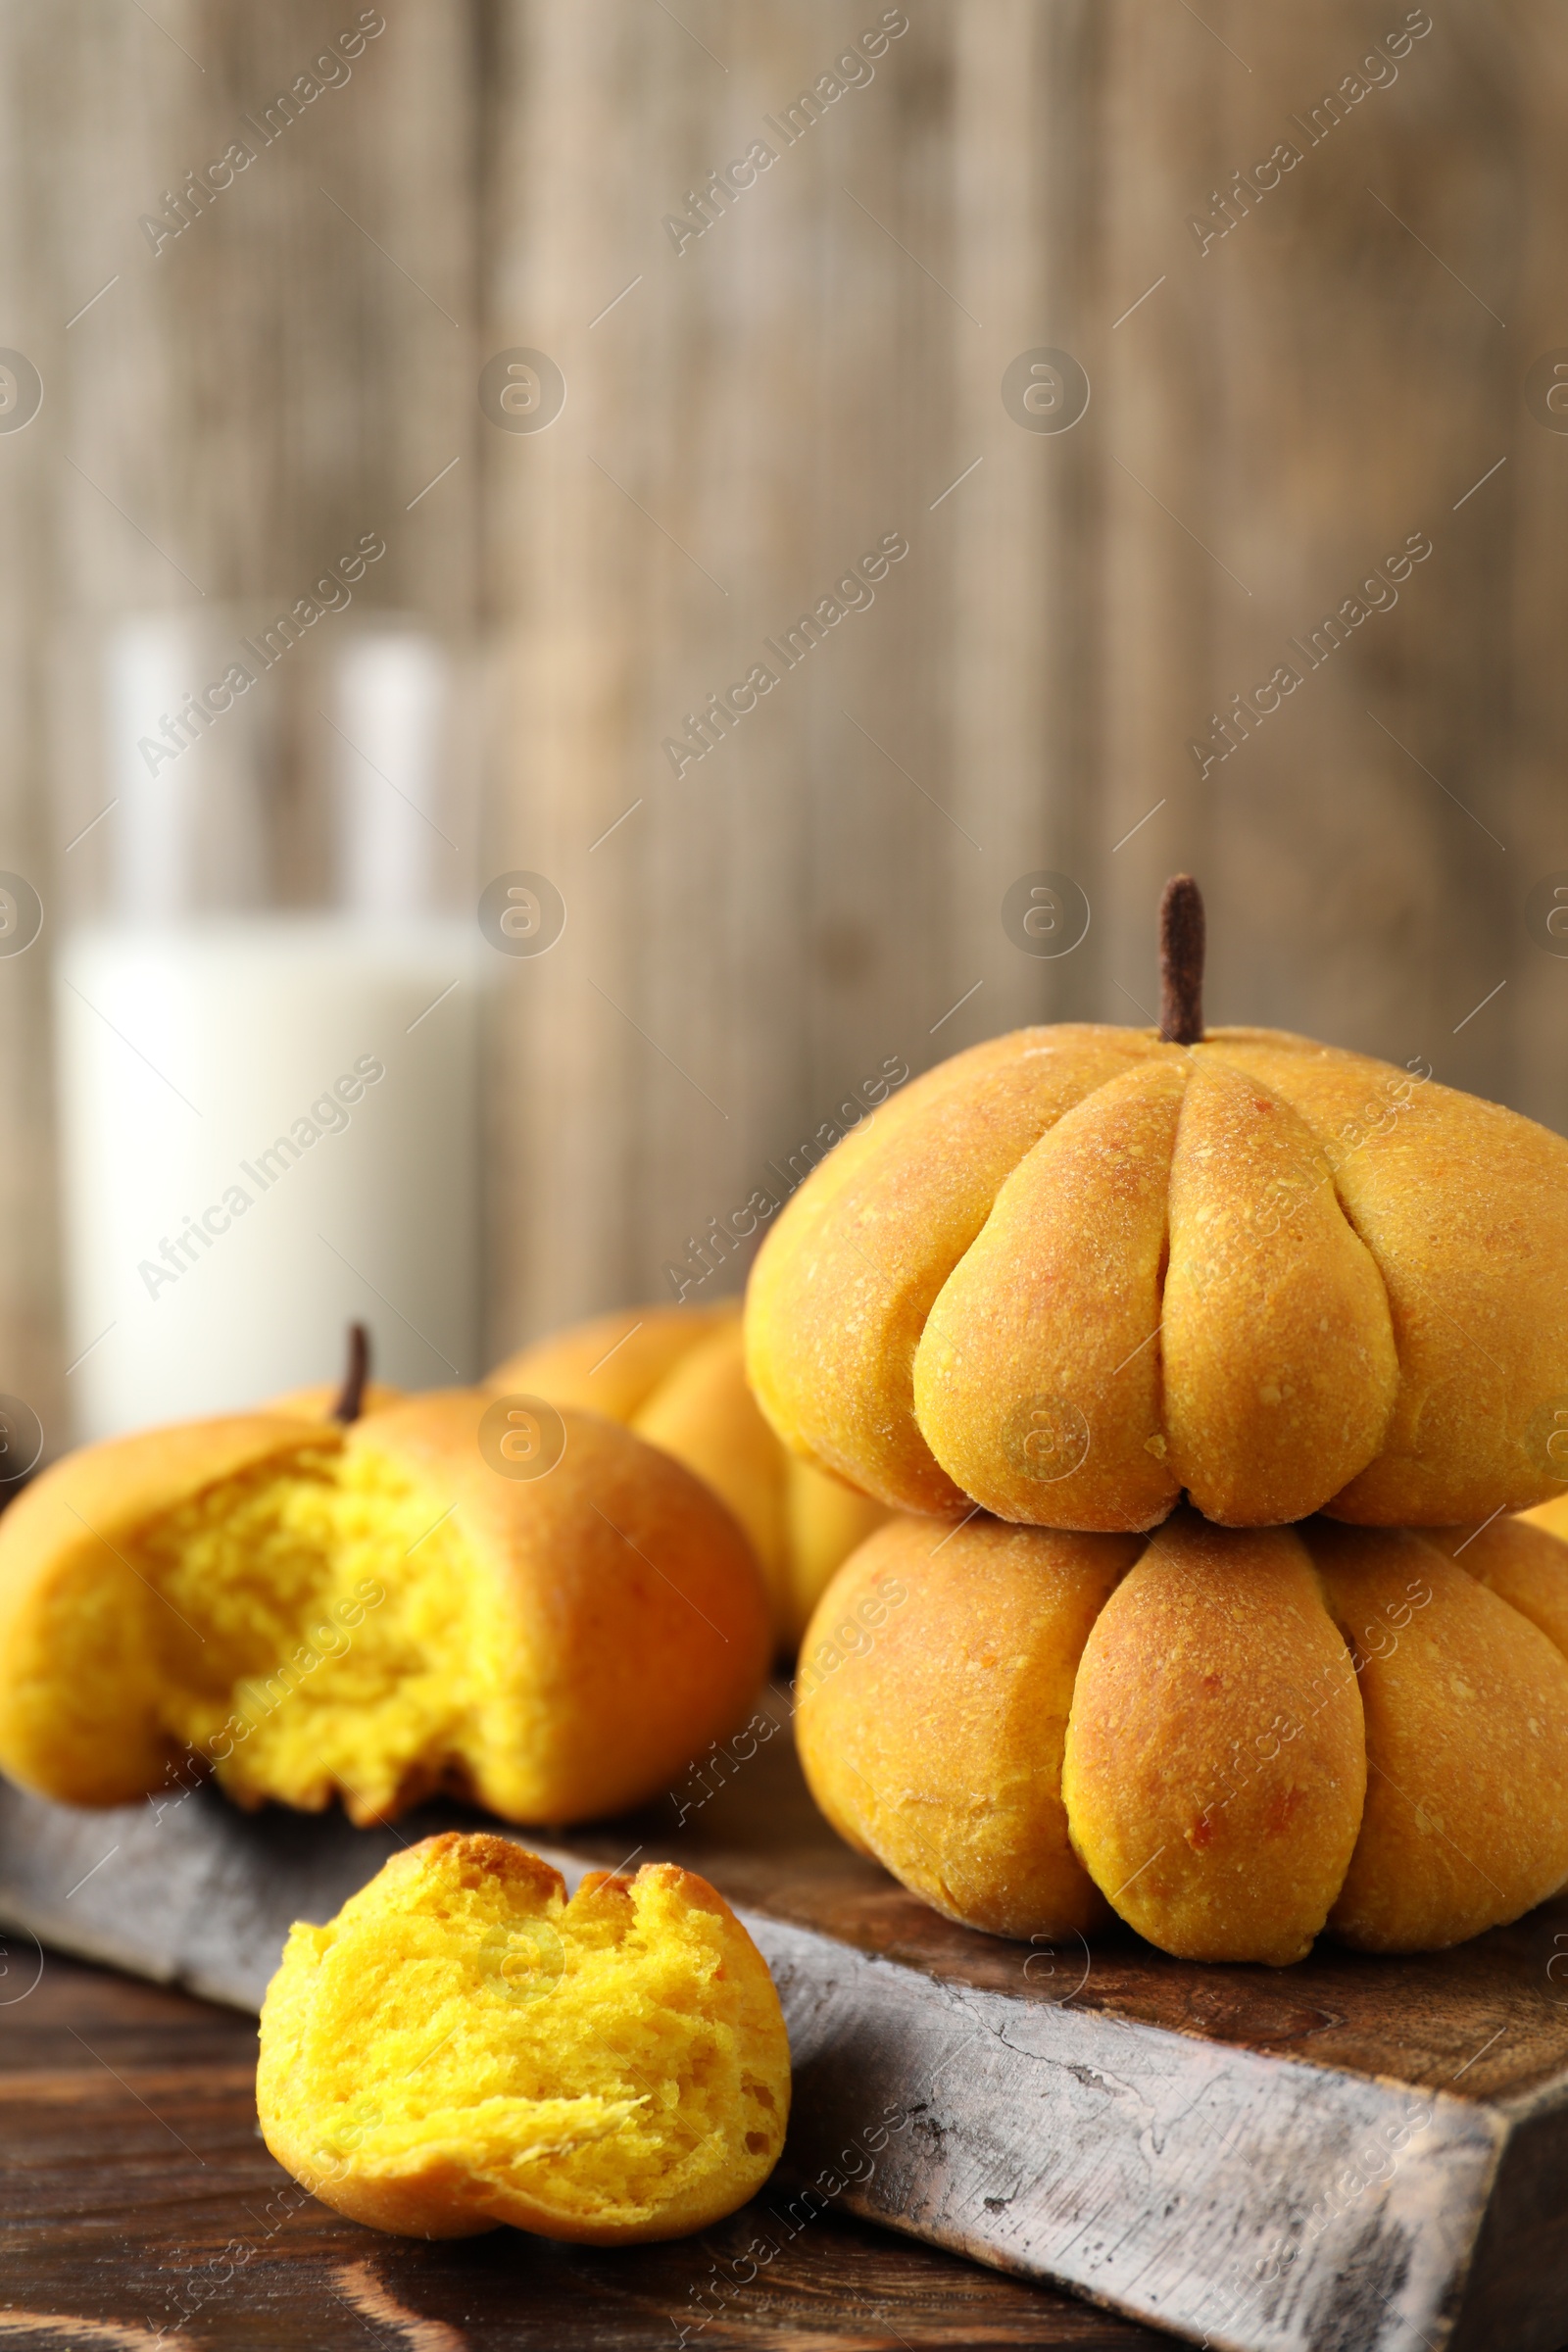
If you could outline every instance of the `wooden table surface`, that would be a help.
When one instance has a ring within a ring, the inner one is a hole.
[[[797,2125],[769,2192],[718,2229],[671,2245],[616,2252],[553,2246],[511,2230],[444,2246],[378,2236],[316,2204],[273,2165],[256,2133],[254,2016],[150,1981],[183,1969],[237,2002],[264,1984],[289,1916],[325,1917],[379,1865],[387,1839],[329,1817],[237,1816],[212,1791],[167,1813],[74,1814],[0,1790],[0,2345],[166,2347],[169,2352],[404,2343],[423,2352],[524,2346],[956,2347],[977,2345],[1146,2347],[1168,2341],[1139,2324],[850,2214],[849,2203],[1044,2269],[1084,2184],[1116,2209],[1117,2264],[1088,2268],[1088,2289],[1216,2323],[1259,2160],[1284,2175],[1258,2207],[1272,2230],[1308,2175],[1352,2146],[1380,2100],[1435,2099],[1441,2126],[1420,2177],[1475,2231],[1464,2194],[1476,2129],[1554,2099],[1566,2049],[1560,1963],[1568,1904],[1556,1903],[1455,1952],[1377,1964],[1326,1945],[1294,1970],[1203,1969],[1166,1959],[1123,1934],[1099,1938],[1058,2000],[1054,1961],[950,1926],[830,1838],[781,1739],[670,1834],[660,1813],[572,1835],[576,1848],[608,1864],[673,1849],[753,1911],[760,1936],[785,1925],[776,1960],[797,2012]],[[1562,2130],[1547,2118],[1534,2164],[1513,2167],[1462,2334],[1467,2352],[1521,2352],[1520,2310],[1535,2347],[1560,2344]],[[805,2177],[856,2130],[857,2104],[908,2097],[913,2082],[929,2131],[808,2222],[788,2218]],[[1319,2287],[1338,2292],[1378,2215],[1375,2196],[1347,2204],[1349,2252],[1328,2239],[1292,2342],[1360,2352],[1364,2314],[1318,2326]],[[1045,2079],[1054,2108],[1032,2168],[1014,2177]],[[1203,2290],[1172,2306],[1140,2270],[1174,2265]],[[831,1939],[825,1976],[788,1941]],[[148,1974],[126,1976],[60,1949],[72,1943]],[[1424,2304],[1426,2342],[1446,2336],[1451,2311]],[[1240,2132],[1242,2173],[1211,2170]],[[410,1816],[392,1842],[433,1825]],[[1409,2197],[1388,2223],[1411,2224]]]
[[[358,2344],[430,2352],[495,2352],[520,2346],[613,2351],[689,2342],[805,2352],[1005,2345],[1125,2352],[1169,2341],[1124,2320],[829,2212],[813,2220],[749,2281],[746,2249],[767,2226],[768,2196],[697,2238],[624,2252],[556,2246],[506,2229],[473,2240],[434,2244],[379,2236],[314,2202],[272,2162],[258,2136],[254,2103],[255,2024],[245,2015],[53,1954],[13,1936],[6,1940],[0,2012],[0,2352],[120,2348],[124,2352],[321,2352]]]

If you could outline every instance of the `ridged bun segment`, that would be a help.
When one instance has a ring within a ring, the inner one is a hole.
[[[1354,1855],[1329,1918],[1340,1939],[1369,1950],[1440,1949],[1522,1913],[1568,1879],[1568,1661],[1545,1634],[1470,1568],[1471,1546],[1452,1558],[1413,1534],[1322,1526],[1311,1539],[1329,1608],[1359,1657],[1369,1769],[1365,1812]],[[1430,1583],[1435,1597],[1402,1628],[1394,1623],[1411,1582]],[[1547,1572],[1560,1603],[1568,1596],[1568,1552],[1559,1546]],[[1517,1530],[1494,1529],[1494,1562],[1502,1562],[1519,1541]],[[1532,1530],[1521,1546],[1539,1579],[1544,1564]]]
[[[949,1538],[933,1523],[901,1519],[888,1522],[843,1567],[812,1620],[805,1647],[797,1734],[811,1791],[831,1825],[947,1917],[997,1935],[1028,1936],[1044,1918],[1063,1932],[1104,1925],[1109,1910],[1071,1849],[1060,1788],[1062,1750],[1079,1655],[1099,1612],[1141,1548],[1137,1540],[1022,1530],[980,1519]]]
[[[739,1300],[725,1300],[705,1308],[654,1306],[621,1310],[554,1335],[503,1362],[486,1382],[492,1394],[520,1393],[608,1413],[673,1456],[712,1489],[740,1522],[756,1550],[769,1589],[779,1645],[793,1652],[820,1593],[843,1559],[886,1517],[885,1505],[786,1451],[759,1409],[747,1384]]]
[[[960,1515],[970,1504],[937,1461],[914,1419],[913,1365],[924,1325],[944,1282],[980,1235],[1001,1185],[1051,1125],[1081,1097],[1144,1057],[1134,1033],[1073,1024],[1054,1033],[1060,1050],[1020,1054],[1014,1037],[988,1041],[924,1073],[836,1146],[784,1207],[754,1262],[747,1295],[747,1370],[758,1402],[787,1446],[864,1487],[893,1508]]]
[[[792,1463],[759,1410],[745,1383],[739,1302],[730,1313],[692,1346],[640,1406],[630,1424],[649,1442],[663,1447],[709,1484],[732,1509],[754,1544],[771,1587],[781,1601],[787,1592],[789,1536],[786,1521],[786,1497]]]
[[[929,1520],[894,1521],[846,1564],[821,1603],[803,1647],[797,1733],[808,1781],[834,1827],[948,1916],[994,1934],[1048,1937],[1092,1930],[1102,1898],[1151,1942],[1189,1959],[1289,1964],[1324,1931],[1371,1952],[1444,1948],[1523,1914],[1568,1880],[1568,1547],[1522,1521],[1497,1521],[1478,1534],[1363,1530],[1316,1518],[1290,1530],[1223,1531],[1184,1509],[1149,1540],[1011,1528],[978,1517],[946,1535]],[[905,1597],[885,1621],[869,1625],[863,1597],[895,1581]]]
[[[1070,1024],[1013,1032],[940,1064],[837,1147],[786,1206],[758,1255],[747,1298],[748,1369],[757,1397],[783,1442],[899,1508],[957,1516],[976,1503],[1009,1521],[1098,1532],[1148,1530],[1184,1493],[1211,1520],[1229,1526],[1285,1525],[1321,1510],[1353,1524],[1452,1525],[1526,1506],[1560,1489],[1555,1412],[1568,1403],[1568,1319],[1540,1311],[1568,1285],[1568,1142],[1511,1112],[1375,1060],[1273,1030],[1217,1029],[1193,1048],[1164,1044],[1152,1032]]]
[[[259,1415],[141,1433],[64,1457],[0,1519],[0,1765],[13,1779],[60,1801],[112,1806],[197,1778],[209,1762],[237,1801],[318,1807],[340,1793],[355,1820],[387,1818],[436,1788],[454,1789],[516,1821],[570,1821],[617,1811],[660,1794],[709,1740],[724,1737],[754,1698],[771,1653],[766,1597],[754,1559],[732,1518],[703,1485],[663,1453],[599,1415],[564,1411],[565,1453],[545,1477],[503,1477],[479,1449],[484,1395],[455,1391],[418,1397],[342,1428]]]
[[[447,1834],[400,1853],[325,1926],[295,1925],[263,2007],[256,2095],[265,2140],[279,2164],[325,2203],[375,2229],[427,2237],[470,2236],[507,2224],[552,2238],[606,2246],[687,2235],[729,2214],[761,2188],[782,2148],[790,2102],[790,2053],[779,2002],[761,1954],[709,1883],[666,1863],[643,1868],[634,1879],[591,1873],[568,1903],[561,1877],[539,1858],[495,1836]]]
[[[1467,1570],[1544,1632],[1556,1647],[1568,1655],[1568,1592],[1557,1575],[1557,1567],[1568,1533],[1568,1501],[1558,1500],[1512,1520],[1492,1522],[1466,1543],[1463,1557]]]
[[[1160,1947],[1186,1958],[1240,1955],[1279,1966],[1302,1957],[1326,1920],[1357,1845],[1367,1772],[1360,1695],[1304,1544],[1283,1529],[1232,1534],[1184,1516],[1159,1532],[1102,1611],[1089,1636],[1074,1686],[1061,1787],[1074,1846],[1122,1918]],[[1268,1754],[1265,1772],[1227,1771],[1232,1758]],[[1279,1743],[1286,1724],[1297,1726],[1288,1747]]]

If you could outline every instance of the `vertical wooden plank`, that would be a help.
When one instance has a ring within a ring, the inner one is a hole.
[[[1067,873],[1093,907],[1100,895],[1096,811],[1102,779],[1092,727],[1098,485],[1093,454],[1094,405],[1063,431],[1036,431],[1004,403],[1003,381],[1021,355],[1046,347],[1081,354],[1095,281],[1094,118],[1081,101],[1099,85],[1098,25],[1092,10],[1071,6],[1042,12],[1018,0],[988,0],[955,17],[955,121],[952,168],[955,264],[965,315],[950,321],[956,391],[953,471],[978,460],[978,471],[953,492],[947,520],[944,677],[953,725],[946,792],[979,850],[949,839],[950,897],[944,946],[952,998],[984,974],[983,989],[935,1042],[946,1052],[1018,1022],[1095,1015],[1100,940],[1093,929],[1063,956],[1036,956],[1005,931],[1001,908],[1016,878],[1041,869]]]
[[[1120,794],[1140,768],[1168,808],[1117,860],[1135,901],[1120,923],[1121,954],[1134,962],[1157,865],[1199,864],[1215,903],[1210,1017],[1274,1020],[1390,1055],[1429,1054],[1449,1081],[1507,1096],[1518,1084],[1506,1004],[1465,1018],[1508,969],[1509,896],[1499,755],[1508,735],[1510,497],[1499,479],[1465,495],[1507,449],[1512,222],[1529,206],[1520,175],[1518,75],[1490,20],[1462,7],[1368,69],[1374,26],[1349,6],[1285,16],[1238,3],[1150,30],[1128,14],[1111,76],[1115,110],[1105,200],[1126,283],[1167,272],[1113,358],[1111,599],[1100,621],[1103,642],[1125,645],[1133,686],[1126,702],[1107,684],[1108,765]],[[1301,681],[1231,750],[1210,722],[1284,664]],[[1396,585],[1362,590],[1382,559],[1423,533],[1434,551]],[[1314,655],[1310,633],[1353,597],[1387,606],[1346,625],[1338,651]],[[1259,195],[1253,171],[1284,141],[1299,158]],[[1252,194],[1220,203],[1238,169],[1254,180]]]
[[[1242,594],[1216,511],[1216,424],[1225,427],[1215,353],[1183,220],[1193,184],[1210,185],[1219,131],[1246,70],[1213,35],[1213,12],[1119,10],[1108,12],[1101,80],[1091,95],[1098,125],[1090,201],[1100,221],[1100,262],[1085,358],[1098,378],[1093,446],[1101,497],[1093,640],[1098,650],[1094,732],[1102,747],[1103,786],[1096,815],[1102,883],[1100,1017],[1136,1022],[1158,1018],[1153,911],[1164,876],[1185,866],[1200,874],[1215,893],[1209,799],[1194,789],[1185,744],[1192,707],[1208,707],[1219,607]],[[1224,923],[1214,920],[1211,952],[1218,951]]]
[[[0,1390],[19,1396],[40,1417],[46,1433],[58,1431],[64,1402],[48,1052],[48,932],[30,948],[0,959],[0,1095],[7,1146],[0,1155]],[[50,888],[47,801],[39,788],[43,767],[49,612],[55,603],[46,439],[41,411],[26,423],[0,436],[0,531],[9,559],[0,569],[0,722],[9,754],[0,770],[0,868],[20,874],[45,899],[47,922]],[[48,82],[33,72],[29,28],[14,18],[0,29],[0,215],[11,228],[0,244],[0,343],[23,354],[43,376],[63,320],[48,275],[29,267],[46,212],[31,165],[26,127]]]
[[[1533,0],[1523,0],[1496,20],[1495,38],[1509,61],[1519,95],[1518,164],[1522,200],[1511,224],[1516,261],[1509,302],[1512,404],[1501,414],[1510,455],[1504,477],[1514,521],[1514,564],[1505,601],[1510,639],[1511,723],[1507,732],[1509,867],[1509,1026],[1515,1041],[1514,1096],[1518,1108],[1568,1130],[1568,956],[1546,950],[1544,906],[1529,919],[1532,893],[1553,875],[1568,875],[1568,664],[1563,658],[1562,615],[1568,601],[1568,431],[1560,398],[1546,409],[1547,380],[1568,357],[1568,297],[1562,270],[1562,222],[1568,216],[1568,60],[1557,16]],[[1552,951],[1568,945],[1552,933]]]
[[[496,1094],[514,1214],[497,1222],[497,1341],[593,1303],[658,1291],[669,1266],[701,1274],[687,1244],[725,1221],[884,1059],[920,1064],[950,1041],[927,1036],[946,1004],[953,828],[940,809],[952,579],[933,501],[949,478],[952,296],[926,272],[949,272],[950,27],[910,23],[791,136],[782,120],[877,12],[688,10],[685,24],[590,6],[568,14],[522,1],[508,13],[502,88],[520,94],[500,122],[490,348],[536,343],[559,359],[571,389],[549,434],[494,436],[491,583],[507,647],[494,858],[554,871],[572,910],[559,951],[505,976]],[[720,745],[675,771],[661,743],[758,662],[778,681]],[[886,536],[909,550],[795,663],[769,650]],[[754,185],[677,252],[662,217],[692,217],[686,193],[759,138],[775,151]],[[547,213],[576,155],[592,151],[604,168]],[[733,1286],[742,1252],[731,1243],[696,1295]]]
[[[1228,469],[1229,497],[1257,514],[1249,551],[1262,607],[1225,640],[1223,693],[1265,676],[1271,645],[1295,634],[1319,665],[1297,659],[1304,683],[1244,754],[1226,762],[1219,806],[1237,811],[1222,854],[1265,1017],[1293,992],[1311,1005],[1325,1032],[1399,1059],[1425,1054],[1448,1081],[1506,1096],[1513,1082],[1506,1005],[1472,1012],[1497,982],[1506,902],[1500,798],[1492,748],[1505,731],[1510,509],[1503,482],[1482,480],[1506,452],[1508,277],[1516,92],[1477,19],[1461,8],[1444,17],[1397,61],[1398,81],[1352,103],[1348,117],[1304,150],[1287,205],[1273,200],[1232,236],[1239,267],[1221,346],[1253,479]],[[1308,37],[1253,45],[1276,110],[1356,77],[1369,47],[1362,13],[1346,8],[1315,19]],[[1316,653],[1307,630],[1325,613],[1397,592],[1399,609],[1371,612],[1331,657]],[[1434,551],[1388,590],[1363,585],[1411,535]]]

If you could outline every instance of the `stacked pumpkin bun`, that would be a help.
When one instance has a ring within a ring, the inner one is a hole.
[[[723,1739],[744,1716],[767,1671],[773,1642],[768,1597],[746,1536],[710,1489],[665,1452],[606,1417],[569,1406],[552,1415],[549,1447],[510,1448],[489,1427],[497,1402],[481,1391],[440,1391],[368,1409],[363,1353],[338,1399],[315,1391],[257,1411],[122,1436],[64,1456],[0,1517],[0,1768],[21,1785],[73,1805],[112,1806],[212,1774],[237,1803],[320,1808],[338,1794],[356,1823],[387,1819],[438,1789],[467,1797],[510,1821],[565,1823],[615,1813],[661,1794],[709,1741]]]
[[[1188,1958],[1291,1963],[1324,1931],[1370,1952],[1443,1948],[1522,1914],[1568,1881],[1568,1317],[1541,1306],[1568,1293],[1568,1143],[1522,1118],[1412,1073],[1277,1032],[1202,1029],[1202,902],[1180,876],[1162,906],[1163,1020],[1158,1035],[1078,1025],[1019,1032],[941,1064],[811,1174],[763,1243],[747,1297],[747,1360],[758,1399],[783,1442],[902,1511],[840,1570],[803,1642],[798,1730],[806,1775],[830,1821],[939,1910],[973,1927],[1019,1938],[1090,1934],[1116,1914],[1160,1947]]]

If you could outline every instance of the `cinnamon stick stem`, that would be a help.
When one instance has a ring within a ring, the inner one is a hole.
[[[331,1418],[345,1425],[352,1424],[361,1416],[369,1367],[369,1342],[368,1328],[363,1322],[355,1321],[348,1328],[348,1362],[343,1385],[331,1408]]]
[[[1205,915],[1200,890],[1192,875],[1180,874],[1166,881],[1159,911],[1159,944],[1161,986],[1161,1015],[1159,1033],[1161,1041],[1188,1047],[1203,1039],[1202,985],[1205,943]]]

